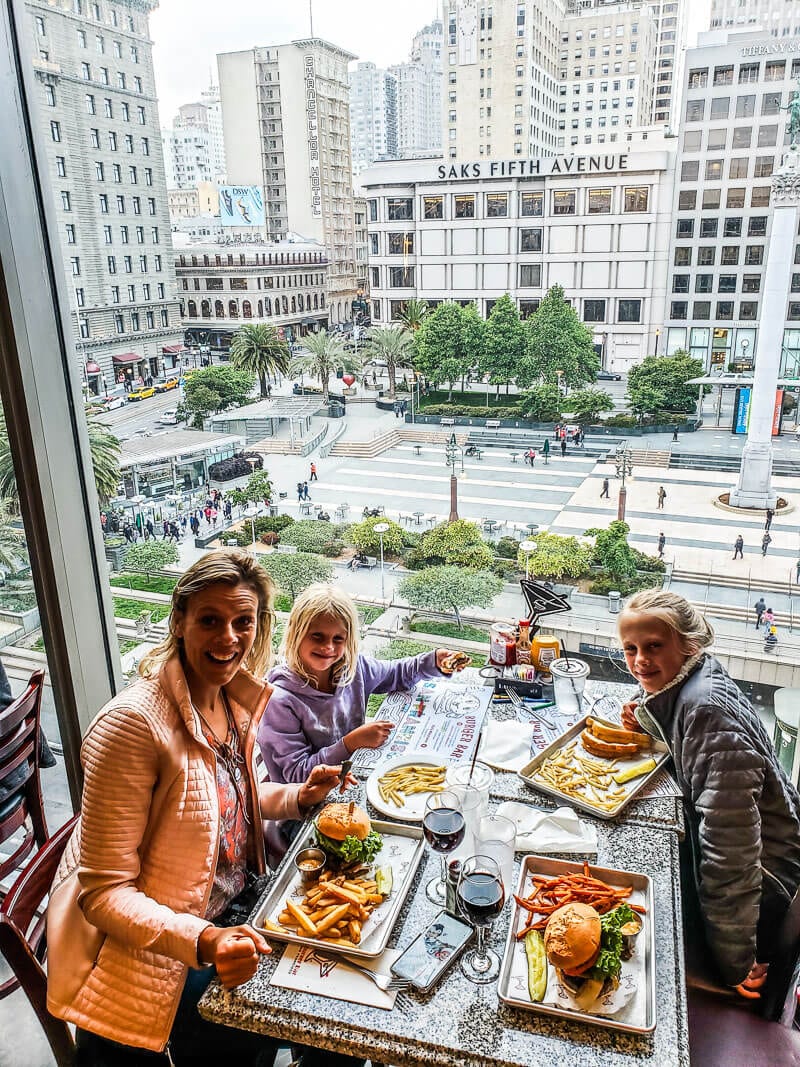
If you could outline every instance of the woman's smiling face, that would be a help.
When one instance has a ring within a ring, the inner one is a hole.
[[[177,616],[173,626],[174,635],[183,639],[183,651],[190,684],[192,674],[206,686],[222,687],[231,681],[250,652],[256,636],[259,607],[258,596],[251,587],[243,583],[232,586],[222,583],[216,583],[192,595],[187,603],[185,612]]]
[[[683,650],[678,633],[657,616],[644,614],[623,614],[618,628],[628,669],[647,694],[659,692],[673,681],[691,654]]]

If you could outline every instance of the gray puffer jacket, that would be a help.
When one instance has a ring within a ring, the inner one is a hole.
[[[715,657],[704,653],[689,660],[674,681],[659,693],[641,697],[635,713],[644,728],[669,745],[695,848],[695,875],[709,943],[724,980],[732,986],[743,981],[756,959],[756,935],[761,903],[765,897],[791,899],[800,884],[800,798],[780,766],[770,740],[756,712]]]

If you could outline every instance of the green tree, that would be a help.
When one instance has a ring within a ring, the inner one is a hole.
[[[436,385],[446,381],[449,386],[449,400],[451,400],[455,384],[466,372],[469,366],[465,349],[462,327],[462,310],[459,305],[450,302],[441,304],[428,314],[414,336],[415,356],[414,363],[417,370]]]
[[[526,331],[520,319],[517,307],[509,294],[505,294],[496,301],[486,322],[482,353],[479,365],[480,373],[489,374],[490,383],[496,385],[498,396],[501,385],[505,385],[507,393],[511,381],[515,379],[526,355],[527,341]]]
[[[274,581],[280,591],[294,600],[301,591],[314,582],[329,582],[333,575],[333,567],[328,561],[317,555],[303,552],[291,553],[293,554],[276,552],[261,557],[261,565]]]
[[[489,567],[493,559],[493,552],[485,543],[476,524],[463,519],[458,519],[451,522],[441,523],[425,533],[416,552],[417,559],[424,561],[425,566],[446,565],[456,565],[478,571]]]
[[[290,359],[290,351],[287,343],[279,337],[277,329],[272,325],[260,323],[242,325],[234,334],[230,347],[231,363],[235,369],[246,371],[259,379],[261,398],[267,398],[267,382],[268,376],[280,373],[285,375]]]
[[[150,540],[134,544],[125,552],[123,565],[126,570],[150,573],[178,563],[180,558],[178,547],[173,542]]]
[[[199,369],[185,383],[183,400],[179,407],[179,418],[183,419],[196,428],[202,428],[203,419],[230,406],[241,406],[248,402],[256,380],[253,374],[243,370],[237,370],[230,366],[215,365],[210,367]]]
[[[690,379],[701,376],[704,370],[702,360],[691,358],[685,350],[678,350],[671,356],[658,357],[649,355],[638,365],[632,368],[628,375],[628,397],[633,410],[633,403],[642,408],[642,399],[647,396],[654,401],[656,391],[662,395],[663,402],[660,408],[652,409],[652,403],[648,404],[647,415],[659,410],[685,413],[695,411],[698,395],[698,386],[687,384]],[[643,393],[647,389],[652,390],[650,394]]]
[[[476,304],[472,303],[461,310],[461,325],[464,360],[467,371],[478,371],[483,351],[486,328],[486,322],[481,316]],[[464,387],[463,376],[462,374],[462,392]]]
[[[503,588],[503,581],[488,571],[472,571],[456,566],[437,566],[421,571],[402,580],[398,587],[398,593],[411,607],[439,611],[446,610],[454,615],[459,627],[463,627],[460,611],[469,606],[488,608]]]
[[[573,414],[575,421],[581,424],[596,423],[602,412],[613,410],[614,406],[612,397],[606,391],[598,389],[577,390],[564,399],[561,404],[562,410]]]
[[[286,528],[280,535],[281,543],[296,546],[299,552],[319,553],[335,539],[335,527],[331,522],[315,519],[298,520]]]
[[[345,350],[343,342],[340,337],[321,329],[319,332],[307,335],[304,339],[305,352],[296,353],[291,360],[289,371],[292,375],[307,373],[319,379],[322,389],[324,403],[328,403],[329,391],[329,379],[339,371],[357,373],[361,365],[360,361]]]
[[[546,422],[559,421],[561,411],[561,399],[557,385],[546,384],[533,387],[521,395],[521,409],[523,414],[535,421]]]
[[[393,326],[380,326],[369,329],[363,351],[365,358],[386,363],[390,397],[395,394],[397,368],[410,368],[413,364],[414,345],[411,334],[403,329]]]
[[[383,534],[384,553],[396,555],[401,553],[404,543],[404,536],[405,532],[401,526],[390,519],[380,516],[366,518],[362,521],[351,525],[347,533],[347,540],[363,553],[377,553],[380,548],[380,535],[373,530],[376,524],[386,523],[390,528]]]
[[[537,547],[535,552],[531,553],[528,562],[528,569],[531,576],[539,578],[561,579],[566,577],[579,578],[588,572],[592,558],[592,548],[581,543],[575,536],[562,536],[540,531],[533,536]],[[526,569],[525,553],[520,550],[518,564],[522,570]]]
[[[228,496],[232,504],[239,506],[245,506],[252,503],[259,504],[271,499],[273,491],[273,487],[267,471],[262,469],[253,471],[245,485],[230,492]]]
[[[645,417],[654,415],[665,408],[666,398],[663,391],[646,384],[629,386],[626,396],[629,410],[642,422]]]
[[[12,511],[8,500],[0,497],[0,571],[12,574],[18,571],[28,564],[28,554],[24,534],[18,524],[18,520]]]
[[[595,381],[600,362],[593,348],[592,335],[585,325],[581,323],[572,307],[564,298],[564,289],[556,284],[548,292],[537,309],[524,323],[528,338],[527,354],[536,378],[550,384],[561,384],[573,388]]]
[[[628,543],[627,537],[630,531],[628,524],[620,520],[613,520],[606,529],[592,528],[585,531],[586,535],[595,538],[593,562],[602,567],[614,578],[632,577],[638,568],[634,551]]]
[[[403,328],[407,331],[413,334],[419,329],[428,314],[430,310],[427,301],[413,298],[404,302],[403,308],[399,316],[399,320]]]

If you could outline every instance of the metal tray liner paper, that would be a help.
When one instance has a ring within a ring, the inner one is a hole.
[[[664,764],[669,758],[669,751],[663,743],[654,739],[649,748],[642,749],[637,756],[617,761],[617,769],[621,770],[633,763],[652,756],[657,766],[651,771],[620,786],[624,791],[624,795],[613,809],[605,810],[594,804],[589,798],[564,792],[533,777],[535,770],[544,762],[554,756],[574,740],[580,745],[579,736],[586,727],[587,716],[576,723],[519,771],[518,773],[532,788],[566,802],[599,818],[608,819],[614,818],[660,774]],[[584,755],[589,759],[598,761],[598,758],[580,748]]]
[[[510,925],[498,985],[498,997],[506,1003],[527,1010],[633,1033],[650,1033],[656,1028],[655,998],[653,897],[650,879],[644,875],[624,872],[592,866],[589,873],[613,886],[633,886],[634,890],[628,900],[645,907],[644,926],[636,939],[632,959],[623,962],[619,988],[600,999],[594,1013],[577,1010],[570,996],[559,984],[553,967],[548,964],[548,982],[544,1000],[539,1003],[532,1002],[528,992],[528,971],[524,940],[517,940],[515,934],[527,924],[528,913],[513,901],[514,915]],[[583,872],[582,864],[530,856],[523,861],[517,895],[528,897],[533,891],[532,873],[550,876]]]
[[[361,943],[355,947],[337,947],[334,940],[326,941],[297,934],[288,929],[281,932],[269,930],[266,935],[272,939],[316,946],[323,945],[326,952],[338,952],[352,956],[370,958],[378,956],[386,946],[399,912],[405,900],[425,849],[421,827],[374,821],[371,827],[383,836],[383,847],[376,857],[373,867],[388,865],[392,867],[393,887],[390,896],[374,910],[363,926]],[[315,843],[314,825],[308,824],[298,836],[280,868],[269,892],[254,916],[253,923],[260,930],[266,920],[278,925],[278,916],[284,910],[287,897],[299,904],[305,895],[301,887],[301,877],[294,864],[294,858],[301,849]]]

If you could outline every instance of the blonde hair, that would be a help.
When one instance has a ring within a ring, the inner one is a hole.
[[[332,679],[335,684],[349,684],[355,675],[358,652],[359,617],[353,600],[346,592],[332,585],[321,583],[316,583],[307,587],[297,598],[292,608],[282,642],[281,653],[290,669],[301,676],[310,684],[315,685],[314,680],[303,665],[300,656],[300,644],[310,631],[315,619],[321,615],[331,616],[343,624],[347,634],[343,656],[333,666]]]
[[[145,678],[154,678],[165,662],[181,651],[182,641],[174,633],[173,626],[176,616],[184,614],[192,596],[216,584],[231,586],[246,584],[258,597],[258,610],[255,640],[244,665],[256,675],[264,675],[272,662],[271,638],[275,619],[273,608],[274,586],[271,578],[252,555],[240,548],[211,551],[196,562],[181,575],[173,591],[168,636],[142,659],[139,665],[139,674]]]
[[[689,602],[678,594],[660,589],[648,589],[635,594],[625,604],[618,622],[618,630],[627,615],[652,615],[660,620],[677,634],[682,652],[692,655],[712,645],[714,640],[714,631],[703,615]]]

